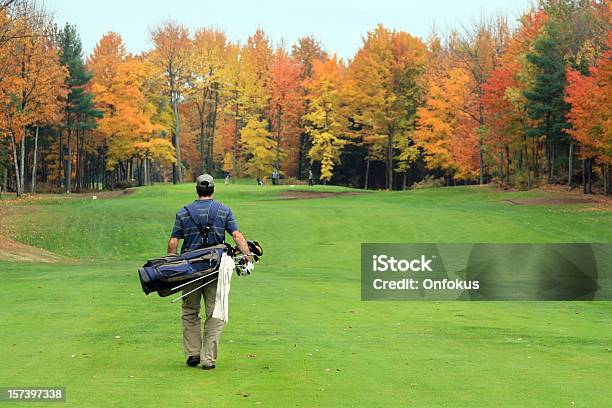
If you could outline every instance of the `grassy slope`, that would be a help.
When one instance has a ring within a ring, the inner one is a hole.
[[[314,200],[276,200],[277,189],[240,186],[221,187],[217,198],[231,205],[245,234],[264,243],[266,254],[254,276],[235,279],[232,289],[231,320],[224,333],[218,369],[213,372],[184,368],[181,344],[179,307],[165,299],[141,295],[135,268],[147,258],[162,254],[175,211],[192,198],[191,186],[145,188],[135,195],[111,200],[60,200],[29,207],[33,216],[25,221],[18,239],[78,259],[72,264],[47,266],[0,263],[5,294],[0,302],[3,326],[0,350],[2,385],[68,385],[69,406],[250,406],[260,401],[262,406],[407,406],[541,406],[609,406],[612,402],[605,390],[609,384],[612,335],[612,303],[503,302],[481,303],[439,302],[359,302],[359,242],[612,242],[612,213],[571,211],[570,207],[516,206],[500,203],[501,198],[532,196],[536,193],[497,193],[486,190],[459,188],[396,193],[379,193]]]

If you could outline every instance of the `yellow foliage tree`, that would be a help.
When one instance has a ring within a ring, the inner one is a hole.
[[[249,119],[245,127],[241,131],[241,138],[246,151],[246,171],[250,176],[257,177],[262,177],[269,174],[273,171],[276,159],[275,142],[272,134],[268,129],[267,122],[254,117]]]
[[[320,162],[321,168],[321,180],[330,181],[333,175],[333,169],[340,161],[340,155],[344,146],[348,142],[342,136],[348,123],[342,112],[342,105],[341,92],[343,69],[335,56],[324,61],[314,61],[312,76],[305,81],[305,87],[307,91],[308,104],[306,113],[302,118],[306,132],[311,138],[312,146],[308,154],[311,162]]]

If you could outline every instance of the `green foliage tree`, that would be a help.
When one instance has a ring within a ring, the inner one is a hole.
[[[560,42],[555,24],[550,24],[544,34],[537,38],[534,43],[533,51],[527,54],[526,59],[532,65],[535,72],[533,84],[530,88],[524,91],[527,102],[526,106],[529,117],[533,120],[533,124],[526,129],[528,135],[538,138],[544,138],[547,161],[547,174],[549,184],[553,181],[554,175],[555,155],[559,145],[567,142],[567,137],[563,130],[568,127],[566,116],[569,110],[569,105],[564,101],[565,89],[567,84],[564,58],[560,48]]]
[[[83,56],[82,45],[80,38],[74,26],[67,23],[58,33],[57,42],[59,50],[60,63],[67,67],[69,74],[66,80],[66,86],[69,90],[66,102],[64,126],[66,133],[67,156],[64,171],[66,193],[72,192],[73,152],[73,134],[81,138],[84,131],[96,127],[96,118],[100,118],[102,114],[99,110],[95,109],[94,96],[86,87],[92,78],[92,74],[87,70]],[[60,157],[63,157],[63,147],[60,141]]]

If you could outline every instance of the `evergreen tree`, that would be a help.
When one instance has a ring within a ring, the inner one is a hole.
[[[57,42],[59,50],[60,62],[67,67],[69,74],[66,80],[66,85],[69,90],[66,103],[64,127],[66,131],[67,158],[64,170],[65,186],[66,192],[70,193],[72,189],[73,136],[82,137],[85,130],[95,128],[96,124],[95,118],[101,117],[102,113],[94,108],[93,94],[87,90],[86,86],[92,78],[92,73],[87,71],[83,57],[82,44],[75,26],[68,24],[58,32]],[[60,160],[62,160],[64,152],[60,141]]]
[[[550,24],[545,33],[534,42],[533,51],[527,54],[526,59],[533,67],[535,72],[533,86],[524,92],[527,102],[526,106],[529,117],[533,120],[532,126],[527,129],[527,135],[534,137],[545,136],[545,145],[547,161],[548,183],[552,182],[554,174],[555,156],[560,147],[568,142],[564,131],[568,126],[566,119],[566,115],[569,110],[569,105],[564,101],[565,89],[567,84],[564,58],[561,51],[558,30],[554,24]]]

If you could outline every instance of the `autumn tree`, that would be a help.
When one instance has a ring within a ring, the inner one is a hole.
[[[580,143],[582,158],[590,161],[594,160],[601,165],[604,184],[604,193],[607,195],[611,193],[611,184],[610,166],[612,162],[612,134],[610,106],[610,96],[612,92],[612,52],[609,48],[595,63],[589,70],[589,75],[584,75],[576,70],[569,70],[567,75],[568,81],[567,93],[565,101],[572,106],[567,116],[571,127],[565,130],[573,139]],[[591,177],[589,173],[589,185],[585,187],[585,192],[591,192]],[[609,31],[609,44],[612,45],[612,31]]]
[[[504,17],[492,18],[482,17],[470,26],[451,32],[448,41],[448,46],[453,59],[452,66],[459,68],[470,75],[473,86],[470,90],[474,95],[474,99],[477,103],[475,112],[469,112],[478,122],[478,131],[479,184],[485,184],[485,146],[484,142],[486,128],[485,107],[483,102],[484,88],[487,80],[495,68],[499,56],[504,48],[509,32],[507,21]]]
[[[343,111],[342,86],[344,68],[335,56],[326,60],[318,60],[314,61],[311,75],[305,82],[308,100],[307,112],[302,118],[305,125],[305,131],[313,142],[308,154],[312,162],[319,162],[321,170],[321,180],[328,183],[333,176],[334,168],[340,161],[340,155],[347,139],[342,135],[346,132],[347,124],[346,116]]]
[[[439,76],[431,82],[425,106],[418,109],[418,129],[414,135],[415,144],[423,150],[426,162],[430,168],[442,170],[448,175],[458,179],[469,179],[477,175],[479,171],[479,136],[477,131],[479,126],[478,116],[474,115],[478,109],[478,103],[472,90],[474,86],[472,76],[465,70],[456,66],[443,76]]]
[[[383,146],[386,165],[386,185],[389,190],[393,188],[393,176],[395,168],[397,137],[401,135],[403,142],[401,147],[409,149],[411,144],[409,135],[413,132],[416,110],[420,102],[419,77],[424,73],[427,51],[422,41],[404,32],[391,31],[380,25],[373,31],[368,33],[361,48],[350,65],[348,73],[349,89],[348,93],[353,111],[353,119],[358,129],[356,133],[371,140],[371,146]],[[409,161],[411,157],[403,154],[402,158]],[[375,151],[375,147],[370,150]]]
[[[538,145],[533,138],[530,140],[524,130],[531,125],[526,110],[527,100],[522,92],[532,84],[533,71],[530,67],[525,57],[532,49],[534,40],[542,33],[543,26],[547,18],[545,13],[540,10],[531,10],[521,16],[519,27],[506,42],[495,68],[483,86],[482,102],[484,107],[484,113],[487,120],[487,131],[485,135],[485,143],[494,155],[498,157],[498,175],[500,181],[511,182],[511,172],[520,172],[515,180],[522,180],[526,174],[527,180],[527,188],[531,188],[533,166],[537,161],[539,153]]]
[[[226,86],[224,87],[223,110],[227,118],[226,125],[232,128],[227,130],[231,135],[231,153],[225,155],[223,166],[224,170],[234,178],[237,174],[239,165],[238,163],[240,150],[240,130],[246,121],[246,108],[248,104],[247,94],[245,90],[247,86],[245,80],[247,77],[243,71],[243,59],[241,54],[242,48],[236,44],[230,44],[227,48],[225,56],[224,78],[226,81]]]
[[[160,74],[164,77],[164,90],[169,98],[174,114],[173,142],[176,152],[176,164],[173,164],[173,183],[182,183],[183,177],[181,154],[181,141],[179,105],[182,101],[186,88],[186,84],[191,74],[189,60],[192,45],[188,29],[183,25],[169,20],[151,29],[150,36],[155,48],[150,55],[150,59],[159,70]]]
[[[34,132],[33,164],[31,186],[34,193],[36,178],[36,161],[38,154],[38,127],[45,123],[58,123],[62,106],[61,99],[65,96],[64,83],[66,72],[60,64],[55,46],[52,23],[45,14],[34,5],[26,5],[21,7],[13,27],[22,35],[16,35],[5,52],[3,68],[4,76],[1,82],[1,98],[3,102],[2,117],[0,121],[2,129],[9,135],[15,172],[16,190],[18,196],[25,192],[26,166],[26,140],[33,129]]]
[[[289,56],[283,48],[278,48],[275,53],[270,65],[270,77],[269,81],[270,97],[270,115],[273,131],[275,135],[275,152],[276,156],[275,165],[276,170],[281,171],[281,154],[287,159],[282,162],[282,170],[286,175],[297,176],[297,163],[299,156],[299,118],[301,114],[302,102],[300,78],[301,68],[298,62]]]
[[[292,46],[291,53],[292,58],[298,62],[300,66],[300,76],[299,80],[302,85],[302,92],[303,96],[302,100],[301,115],[305,113],[309,104],[308,91],[305,86],[306,81],[313,75],[313,67],[316,61],[326,60],[329,56],[320,43],[312,36],[305,36],[298,39],[296,43]],[[300,180],[303,176],[304,170],[308,165],[308,153],[311,147],[311,141],[302,124],[302,128],[299,137],[299,147],[297,163],[297,175]]]
[[[190,61],[192,65],[192,75],[189,85],[189,99],[195,106],[198,119],[199,134],[198,141],[202,172],[212,172],[215,131],[217,127],[217,119],[221,105],[221,94],[228,81],[224,76],[224,70],[227,59],[226,54],[228,43],[224,33],[213,28],[196,29]]]
[[[244,126],[240,131],[243,147],[242,156],[246,163],[247,174],[263,177],[267,174],[271,173],[274,168],[276,157],[275,145],[271,130],[271,123],[268,116],[270,105],[270,67],[273,56],[269,41],[263,30],[257,30],[254,35],[250,36],[242,50],[241,56],[242,62],[241,80],[243,84],[241,102],[244,107],[242,113]],[[284,159],[284,153],[280,151],[280,160]]]
[[[103,111],[104,117],[100,119],[98,131],[102,137],[105,148],[105,164],[108,170],[116,170],[118,180],[129,181],[135,173],[134,168],[143,169],[138,173],[143,173],[140,181],[145,184],[149,177],[148,172],[151,160],[160,160],[169,163],[174,163],[176,159],[169,160],[168,155],[174,152],[171,143],[160,136],[165,129],[163,125],[155,122],[156,108],[146,97],[146,65],[141,59],[127,55],[122,39],[118,34],[111,32],[102,37],[89,61],[94,73],[92,89],[97,106]]]
[[[257,119],[257,116],[253,116],[241,130],[241,136],[245,151],[249,153],[246,157],[246,173],[253,177],[258,177],[262,178],[271,173],[276,163],[277,155],[275,148],[275,140],[264,121]]]

